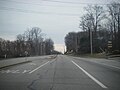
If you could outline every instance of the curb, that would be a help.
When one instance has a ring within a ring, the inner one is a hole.
[[[21,64],[32,62],[33,61],[25,61],[23,62],[17,63],[9,65],[8,65],[1,67],[0,68],[1,69],[14,66]]]

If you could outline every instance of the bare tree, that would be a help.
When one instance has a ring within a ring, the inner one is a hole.
[[[101,26],[102,20],[104,20],[106,16],[106,13],[105,15],[104,11],[103,7],[96,5],[91,6],[93,5],[91,5],[87,5],[89,6],[85,7],[86,13],[85,15],[81,17],[80,26],[80,28],[81,26],[83,31],[86,30],[88,32],[89,36],[90,39],[90,30],[93,34],[93,44],[94,50],[96,53],[98,46],[97,48],[96,42],[97,44],[97,37],[98,39],[97,31],[99,30],[99,26]]]
[[[110,16],[108,20],[110,20],[108,21],[112,23],[110,23],[111,29],[111,31],[113,34],[112,38],[113,42],[113,49],[117,50],[118,48],[120,52],[120,41],[119,43],[120,39],[120,3],[113,2],[113,4],[112,2],[109,6],[108,4],[108,8],[109,14]]]
[[[77,33],[75,32],[70,32],[66,35],[65,39],[65,43],[67,48],[67,52],[71,52],[76,53],[77,51]]]
[[[29,29],[22,34],[17,35],[16,40],[14,41],[5,40],[1,38],[0,39],[0,58],[3,57],[1,58],[6,57],[16,57],[25,56],[25,52],[28,52],[28,55],[40,55],[51,54],[54,48],[54,44],[53,46],[54,42],[53,43],[52,39],[48,39],[44,40],[43,35],[45,34],[43,34],[41,29],[37,27],[32,27],[34,28]]]
[[[18,35],[17,36],[17,56],[23,56],[24,53],[26,49],[25,46],[26,42],[25,44],[25,35],[24,34],[20,34]]]
[[[54,41],[53,43],[52,39],[46,39],[45,42],[45,50],[47,55],[50,55],[52,52],[54,48]]]
[[[29,46],[29,49],[28,49],[31,54],[36,55],[40,55],[40,43],[41,43],[43,39],[42,36],[42,32],[41,34],[42,30],[41,29],[37,27],[33,27],[32,29],[28,29],[26,32],[25,30],[26,42],[30,44],[26,44]]]

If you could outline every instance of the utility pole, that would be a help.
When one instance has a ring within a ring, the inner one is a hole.
[[[76,46],[75,50],[76,48],[76,53],[78,53],[78,35],[76,35],[75,38],[75,48]],[[77,34],[77,33],[76,32],[76,34]]]
[[[62,54],[65,54],[66,50],[65,49],[66,47],[64,45],[64,53]]]
[[[89,22],[90,23],[88,23],[90,27],[87,28],[89,28],[90,36],[90,48],[91,56],[93,53],[93,40],[92,36],[93,38],[92,33],[92,28],[93,28],[91,24],[93,22],[89,21],[95,18],[90,17],[92,18],[88,18]]]
[[[118,16],[118,50],[120,50],[120,41],[119,43],[120,37],[120,9],[119,7]]]
[[[90,28],[90,43],[91,55],[93,54],[93,46],[92,43],[93,45],[92,40],[92,30]]]
[[[40,55],[42,55],[42,50],[43,46],[42,48],[42,42],[40,42]]]

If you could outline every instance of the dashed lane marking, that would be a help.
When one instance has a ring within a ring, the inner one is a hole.
[[[22,70],[24,71],[18,70],[1,70],[0,73],[5,74],[10,74],[8,73],[17,74],[24,73],[22,74],[27,73],[28,73],[32,70]]]
[[[8,73],[6,74],[11,73],[15,73],[13,74],[17,73],[20,73],[20,71],[18,70],[1,70],[0,73]]]
[[[51,63],[55,61],[56,60],[51,60],[53,61],[49,61],[36,68],[32,70],[8,70],[10,69],[6,70],[0,70],[0,73],[5,74],[10,74],[8,73],[17,74],[23,73],[21,74],[29,73],[30,74],[34,72],[42,67],[50,62]],[[30,63],[30,65],[36,65],[36,63]]]
[[[49,61],[45,63],[31,71],[28,73],[30,74],[34,72],[39,69],[45,65],[49,63]]]

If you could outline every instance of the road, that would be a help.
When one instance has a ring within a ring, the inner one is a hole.
[[[105,62],[106,63],[101,63],[99,60],[94,62],[93,60],[89,60],[89,58],[75,58],[71,56],[61,55],[59,55],[55,58],[38,58],[34,60],[34,57],[32,61],[32,62],[27,63],[5,68],[0,70],[0,90],[120,90],[120,62],[119,62],[115,64],[114,61],[110,63],[107,59]]]

